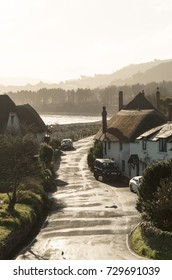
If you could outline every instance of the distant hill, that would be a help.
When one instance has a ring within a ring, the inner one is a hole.
[[[34,85],[28,84],[24,86],[4,86],[3,84],[0,84],[0,93],[7,93],[11,91],[14,92],[22,90],[26,90],[37,91],[42,88],[48,88],[46,89],[55,88],[61,88],[67,90],[73,89],[75,90],[79,88],[88,88],[92,89],[97,88],[104,88],[108,86],[116,85],[117,86],[137,84],[137,83],[146,84],[152,82],[160,82],[164,80],[167,81],[172,81],[172,58],[167,60],[155,60],[151,62],[136,64],[132,64],[125,67],[111,74],[99,74],[92,77],[84,76],[79,79],[73,80],[68,80],[64,82],[57,84],[51,84],[40,82]],[[1,78],[0,82],[1,83]]]
[[[103,74],[95,75],[94,77],[90,77],[84,76],[86,77],[81,77],[81,79],[77,80],[66,81],[66,82],[61,84],[61,86],[65,89],[89,88],[93,89],[97,87],[99,87],[103,88],[112,85],[124,85],[128,81],[135,75],[139,73],[143,73],[148,70],[153,68],[163,63],[171,61],[172,63],[172,60],[168,59],[170,60],[155,60],[151,62],[144,63],[138,64],[132,64],[121,69],[111,74]],[[138,81],[134,81],[135,84]]]
[[[144,72],[141,72],[140,70],[135,74],[129,78],[127,79],[123,79],[113,80],[111,83],[111,85],[117,85],[117,86],[126,84],[129,85],[140,83],[141,84],[147,84],[151,82],[157,82],[168,81],[172,81],[172,59],[171,61],[165,62],[163,62],[149,69]]]

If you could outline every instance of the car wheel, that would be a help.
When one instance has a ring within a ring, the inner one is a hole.
[[[106,182],[107,179],[105,175],[102,175],[102,182]]]

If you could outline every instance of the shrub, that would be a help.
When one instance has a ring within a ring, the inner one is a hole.
[[[45,164],[44,166],[43,164],[42,169],[41,175],[42,179],[42,185],[45,191],[50,192],[55,191],[56,189],[56,182],[54,177],[50,169],[46,168]]]
[[[89,166],[92,171],[94,167],[94,162],[96,158],[103,158],[103,150],[102,143],[98,141],[95,141],[94,144],[94,146],[90,148],[90,149],[87,156],[87,160],[88,166]]]
[[[150,222],[144,222],[140,224],[142,235],[142,236],[145,241],[151,248],[152,249],[157,251],[168,252],[172,251],[172,233],[170,232],[161,230],[156,227]]]
[[[152,199],[153,194],[157,189],[162,179],[170,177],[172,173],[172,161],[170,160],[168,161],[159,161],[146,168],[144,174],[143,182],[139,192],[140,195],[145,201],[148,200]]]
[[[1,136],[0,139],[0,182],[4,188],[1,190],[5,191],[5,189],[8,196],[9,200],[8,210],[13,210],[15,206],[16,202],[16,194],[18,190],[19,185],[27,178],[38,176],[40,175],[40,167],[38,162],[35,162],[34,156],[38,153],[38,143],[28,136],[22,137],[16,136],[16,137],[8,135],[9,136]]]
[[[53,148],[49,145],[45,143],[43,143],[42,145],[41,143],[40,152],[40,160],[48,167],[50,167],[51,163],[53,159]]]
[[[61,144],[61,141],[59,139],[55,138],[53,138],[52,140],[51,138],[50,144],[53,149],[54,150],[59,149]]]
[[[154,225],[163,230],[172,231],[172,219],[171,221],[172,213],[172,185],[171,181],[172,167],[172,161],[170,160],[168,161],[161,161],[154,164],[146,169],[144,175],[142,184],[139,190],[139,194],[136,209],[142,213],[142,219],[147,221],[151,221]]]
[[[43,207],[43,202],[40,195],[36,194],[29,190],[24,190],[26,191],[20,191],[17,196],[17,203],[28,205],[32,206],[32,207],[36,213],[40,215]]]
[[[172,184],[171,180],[172,178],[168,178],[161,180],[160,185],[157,190],[153,195],[153,199],[150,201],[152,202],[147,205],[147,214],[152,221],[155,225],[163,230],[172,231]]]

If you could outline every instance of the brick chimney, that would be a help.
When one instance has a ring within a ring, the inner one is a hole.
[[[123,109],[123,91],[119,91],[119,111]]]
[[[159,87],[157,87],[156,96],[156,106],[159,111],[160,105],[160,94]]]
[[[168,104],[168,121],[171,122],[172,122],[172,103]]]
[[[102,130],[103,134],[107,132],[107,113],[106,108],[107,107],[103,106],[102,117]]]

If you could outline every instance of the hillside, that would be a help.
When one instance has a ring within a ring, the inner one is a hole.
[[[111,85],[122,85],[126,84],[126,81],[132,80],[133,76],[137,75],[139,73],[144,74],[144,72],[157,66],[160,65],[165,62],[167,62],[170,60],[163,60],[165,61],[159,60],[154,60],[154,61],[146,63],[136,64],[132,64],[125,67],[111,74],[102,74],[96,75],[93,77],[82,77],[81,79],[77,80],[66,81],[65,83],[62,83],[60,87],[62,87],[65,89],[89,88],[93,89],[94,88],[99,87],[103,88],[108,86]],[[136,82],[133,83],[137,83],[137,80]]]
[[[129,85],[137,84],[138,83],[143,84],[147,84],[151,82],[162,82],[163,80],[166,81],[172,81],[172,61],[167,61],[169,62],[164,62],[157,65],[149,69],[144,72],[139,71],[131,77],[127,79],[125,79],[115,80],[111,82],[111,85],[115,85],[117,86],[126,84]]]
[[[69,80],[56,84],[51,84],[40,82],[36,84],[32,85],[33,84],[28,84],[24,86],[4,86],[3,84],[0,84],[0,94],[4,93],[21,91],[22,90],[26,90],[37,91],[42,88],[48,88],[46,89],[56,88],[61,88],[65,90],[75,89],[82,88],[88,88],[92,89],[97,88],[104,88],[112,85],[121,86],[126,84],[130,85],[139,83],[146,84],[153,81],[158,82],[165,80],[166,81],[172,81],[172,59],[167,60],[155,60],[151,62],[144,63],[138,64],[132,64],[125,67],[111,74],[98,74],[92,77],[83,76],[79,79],[73,80]],[[0,82],[1,83],[1,78]]]

